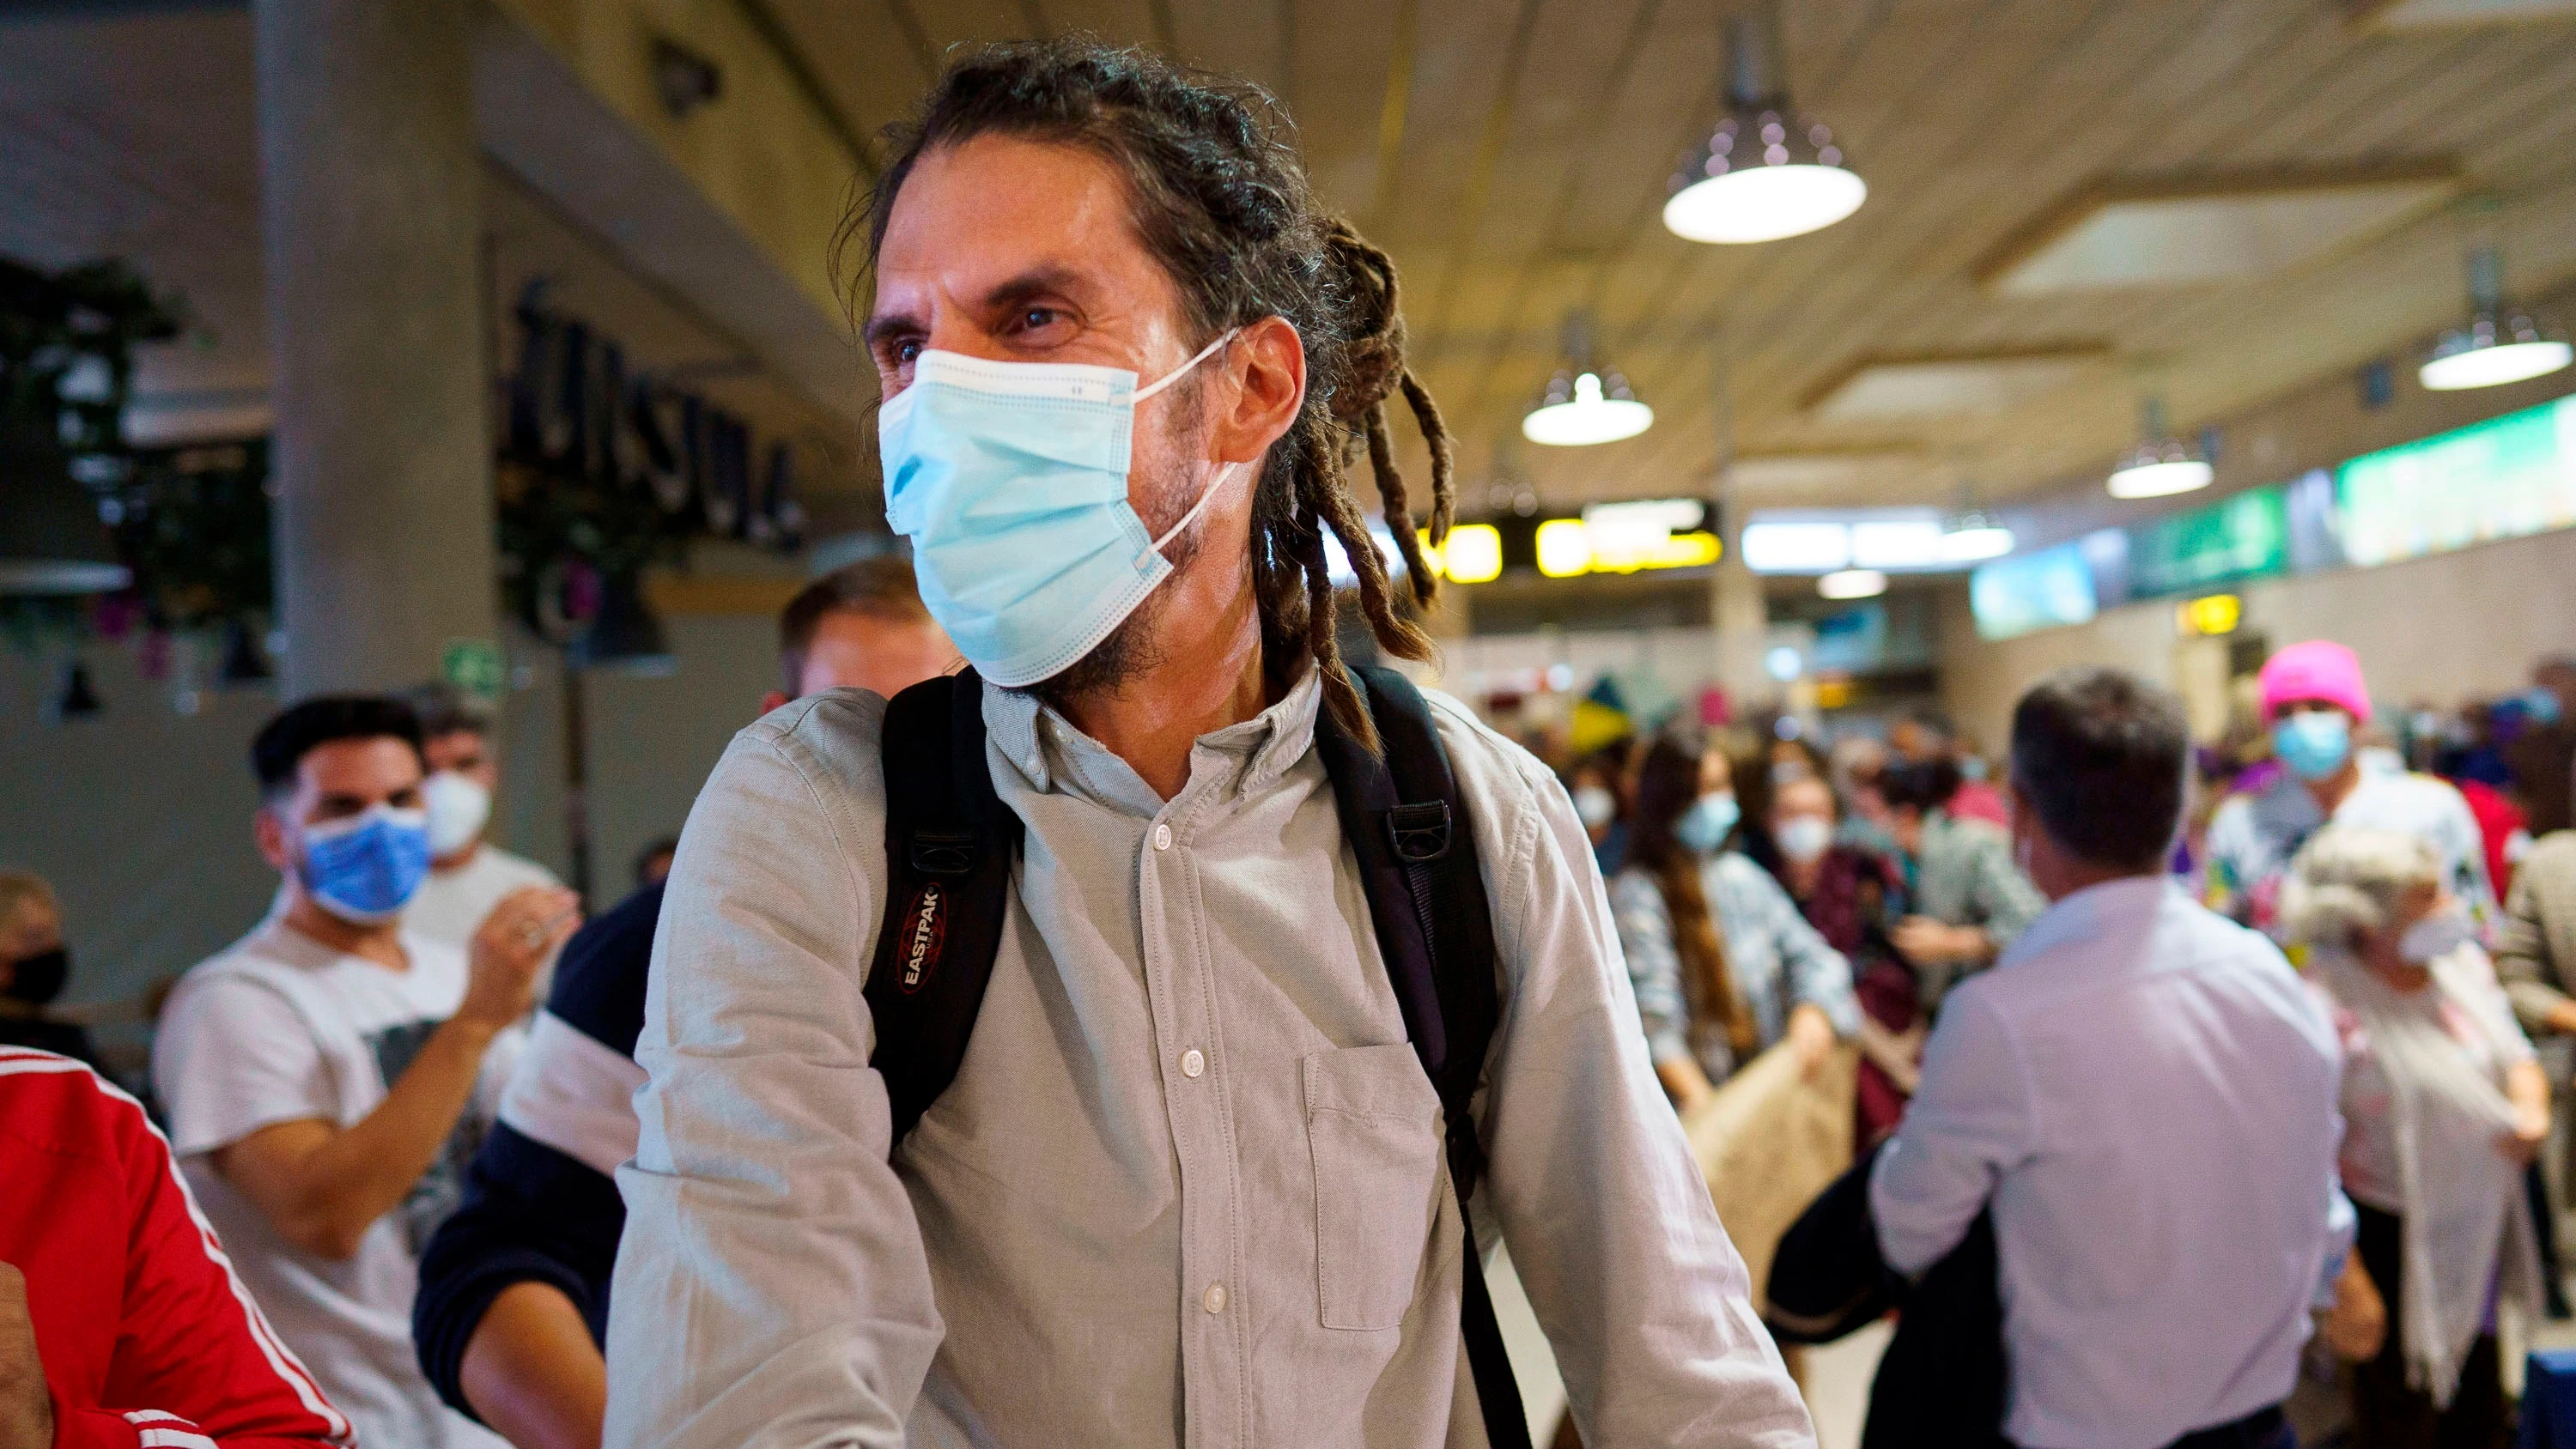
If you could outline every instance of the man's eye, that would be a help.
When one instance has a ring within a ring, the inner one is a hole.
[[[1052,309],[1040,307],[1025,308],[1019,321],[1025,330],[1036,330],[1049,325],[1060,317],[1059,313]]]
[[[895,343],[890,350],[890,354],[897,365],[907,365],[915,362],[923,350],[921,342],[917,339],[904,339]]]

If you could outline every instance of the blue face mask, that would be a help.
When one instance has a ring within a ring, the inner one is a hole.
[[[1173,571],[1161,548],[1197,518],[1240,465],[1227,465],[1189,512],[1160,538],[1152,538],[1128,501],[1132,432],[1137,404],[1171,384],[1234,337],[1229,331],[1173,372],[1140,390],[1134,372],[1098,366],[993,362],[933,349],[919,354],[912,383],[881,408],[879,436],[891,528],[911,540],[922,603],[986,680],[1013,688],[1049,679],[1089,654]]]
[[[2537,725],[2547,727],[2556,724],[2562,716],[2561,700],[2554,690],[2542,687],[2532,687],[2521,696],[2528,716]]]
[[[2324,780],[2340,771],[2351,752],[2351,720],[2339,711],[2313,710],[2284,716],[2273,725],[2272,740],[2275,753],[2294,775],[2305,781]]]
[[[356,816],[306,827],[303,858],[299,871],[304,890],[329,913],[352,924],[378,925],[396,918],[413,897],[429,871],[431,858],[426,811],[379,804]]]
[[[1702,855],[1711,855],[1718,851],[1740,818],[1740,806],[1731,790],[1700,796],[1675,824],[1675,836],[1683,845]]]

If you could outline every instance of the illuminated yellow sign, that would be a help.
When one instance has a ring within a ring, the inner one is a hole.
[[[1716,533],[1700,530],[1642,535],[1633,530],[1607,530],[1576,519],[1556,519],[1539,524],[1536,537],[1539,570],[1546,576],[1561,578],[1593,573],[1632,573],[1637,571],[1705,566],[1716,562],[1723,550]]]
[[[2193,599],[2177,607],[2177,628],[2184,637],[2211,637],[2228,635],[2236,630],[2242,620],[2242,601],[2237,595],[2219,594]]]
[[[1498,578],[1502,570],[1502,546],[1499,532],[1488,524],[1462,524],[1451,528],[1444,544],[1436,546],[1431,543],[1427,531],[1418,535],[1425,561],[1432,572],[1457,583],[1482,583]]]

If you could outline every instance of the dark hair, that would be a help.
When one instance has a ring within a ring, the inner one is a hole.
[[[2191,739],[2184,708],[2175,693],[2120,670],[2082,665],[2053,672],[2030,689],[2015,707],[2011,730],[2012,782],[2052,839],[2088,864],[2143,871],[2159,865],[2173,844],[2184,810]]]
[[[317,747],[338,741],[392,738],[409,745],[416,757],[421,754],[424,737],[419,717],[410,705],[398,699],[379,696],[324,696],[304,700],[278,713],[261,728],[251,746],[250,759],[264,798],[274,798],[293,789],[301,761]]]
[[[448,682],[438,681],[421,685],[405,692],[400,698],[416,715],[423,740],[435,740],[454,733],[469,732],[488,741],[494,732],[493,711],[486,702]]]
[[[1946,806],[1962,785],[1963,777],[1957,765],[1947,758],[1930,761],[1888,765],[1879,775],[1876,787],[1883,801],[1891,808],[1911,808],[1924,813]]]
[[[889,129],[890,162],[864,208],[866,259],[873,268],[903,183],[924,153],[991,133],[1087,148],[1124,175],[1136,232],[1173,281],[1200,339],[1277,315],[1297,329],[1307,360],[1307,389],[1300,415],[1266,459],[1255,491],[1251,556],[1269,671],[1282,683],[1314,660],[1336,719],[1372,747],[1376,737],[1340,659],[1323,537],[1329,527],[1356,571],[1360,606],[1382,651],[1406,660],[1431,657],[1429,637],[1396,612],[1392,586],[1348,483],[1348,460],[1366,444],[1389,526],[1420,605],[1433,601],[1438,581],[1424,561],[1388,426],[1387,400],[1401,390],[1432,455],[1430,537],[1444,538],[1453,514],[1451,440],[1428,393],[1406,368],[1394,264],[1326,209],[1309,184],[1282,107],[1260,87],[1182,67],[1151,53],[1079,37],[982,46],[953,60],[910,120]]]
[[[1725,1031],[1737,1062],[1748,1061],[1759,1045],[1757,1024],[1735,985],[1723,936],[1715,921],[1701,883],[1699,858],[1676,834],[1677,823],[1699,797],[1703,758],[1710,746],[1699,736],[1665,734],[1656,738],[1648,750],[1638,776],[1627,863],[1651,874],[1665,903],[1676,951],[1685,970],[1698,976],[1702,1005]]]
[[[785,692],[792,696],[800,692],[805,660],[823,616],[837,612],[849,612],[902,623],[925,621],[931,617],[919,597],[914,569],[907,558],[890,554],[857,560],[816,578],[793,597],[778,617],[779,645]]]

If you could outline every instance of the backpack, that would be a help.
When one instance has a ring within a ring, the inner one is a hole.
[[[1376,937],[1411,1041],[1443,1108],[1448,1169],[1468,1236],[1461,1333],[1492,1449],[1528,1449],[1532,1441],[1465,1212],[1485,1163],[1469,1106],[1501,1011],[1490,912],[1462,798],[1422,694],[1392,669],[1351,668],[1383,745],[1373,754],[1323,712],[1315,728],[1345,836],[1356,855]],[[994,791],[985,752],[981,678],[971,669],[913,685],[889,702],[882,733],[889,885],[886,908],[864,990],[877,1030],[871,1064],[885,1080],[898,1145],[957,1074],[997,956],[1023,825]]]

